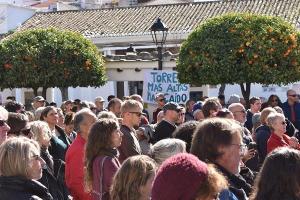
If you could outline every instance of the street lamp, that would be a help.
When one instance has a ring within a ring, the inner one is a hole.
[[[160,18],[157,18],[156,22],[154,22],[150,29],[153,41],[156,44],[158,53],[158,70],[162,70],[162,50],[164,43],[165,45],[167,35],[168,33],[168,29],[165,24],[162,23]]]

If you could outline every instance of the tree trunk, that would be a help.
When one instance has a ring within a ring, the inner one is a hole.
[[[246,102],[246,108],[248,109],[250,108],[250,104],[249,100],[251,87],[251,83],[244,83],[246,84],[246,88],[245,89],[244,84],[240,84],[241,91],[244,99]]]
[[[32,87],[33,91],[35,97],[38,96],[38,88],[33,88]]]
[[[69,100],[68,99],[68,87],[60,87],[59,89],[61,90],[62,100],[63,101]]]
[[[224,95],[226,84],[221,84],[220,88],[219,89],[218,95]]]
[[[44,98],[45,100],[46,98],[47,90],[48,88],[47,87],[43,87],[42,90],[42,95]]]

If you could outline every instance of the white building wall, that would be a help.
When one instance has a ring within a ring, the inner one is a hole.
[[[286,93],[288,89],[292,89],[296,90],[297,93],[300,94],[300,82],[299,82],[291,84],[279,86],[277,85],[269,85],[268,87],[264,87],[260,84],[251,84],[251,90],[250,97],[254,96],[261,97],[268,99],[268,97],[272,94],[277,94],[283,103],[286,99]],[[235,84],[236,85],[226,85],[225,92],[224,92],[226,100],[227,101],[232,94],[238,94],[241,98],[242,96],[241,90],[239,85]],[[208,96],[212,97],[213,96],[218,96],[220,85],[218,85],[218,86],[214,88],[210,88],[208,91]]]
[[[70,88],[68,89],[69,95],[69,99],[73,100],[75,99],[79,99],[83,100],[90,101],[94,102],[94,99],[98,96],[102,96],[105,100],[110,95],[116,95],[115,84],[117,84],[113,81],[108,81],[105,85],[97,88],[91,87],[84,87]],[[57,93],[55,93],[55,102],[57,102],[60,106],[61,102],[61,95],[60,91]]]
[[[16,6],[14,5],[10,5],[6,3],[0,3],[0,34],[6,33],[11,30],[13,30],[17,28],[25,21],[34,15],[35,11],[35,10],[27,8]]]
[[[20,7],[14,6],[8,6],[7,9],[7,32],[11,30],[13,30],[17,28],[23,23],[30,18],[35,14],[35,10],[27,8]]]

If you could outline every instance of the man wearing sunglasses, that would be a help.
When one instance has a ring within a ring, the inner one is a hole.
[[[0,107],[0,146],[7,138],[7,133],[10,129],[9,125],[6,122],[8,118],[8,113],[6,109],[1,106]]]
[[[151,144],[152,142],[153,144],[163,139],[172,137],[172,133],[175,131],[176,127],[175,123],[179,118],[179,114],[181,111],[181,107],[177,103],[173,102],[168,102],[163,108],[164,115],[164,119],[156,126],[155,131],[151,140]]]
[[[287,91],[287,101],[282,104],[282,107],[285,117],[289,119],[298,130],[300,130],[300,105],[298,97],[295,90],[290,89],[290,90]]]
[[[121,163],[130,156],[139,155],[141,154],[141,148],[137,139],[135,128],[139,128],[138,127],[141,121],[143,107],[141,103],[135,100],[125,100],[121,105],[121,109],[122,123],[120,130],[123,134],[121,146],[118,149],[120,153],[119,160]]]
[[[157,95],[156,93],[155,100],[157,104],[157,108],[153,113],[153,120],[152,124],[155,124],[157,121],[157,116],[158,114],[163,108],[166,103],[166,99],[164,93],[158,93]]]

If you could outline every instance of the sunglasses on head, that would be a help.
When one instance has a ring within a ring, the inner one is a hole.
[[[0,120],[0,127],[4,126],[6,124],[6,120]]]

